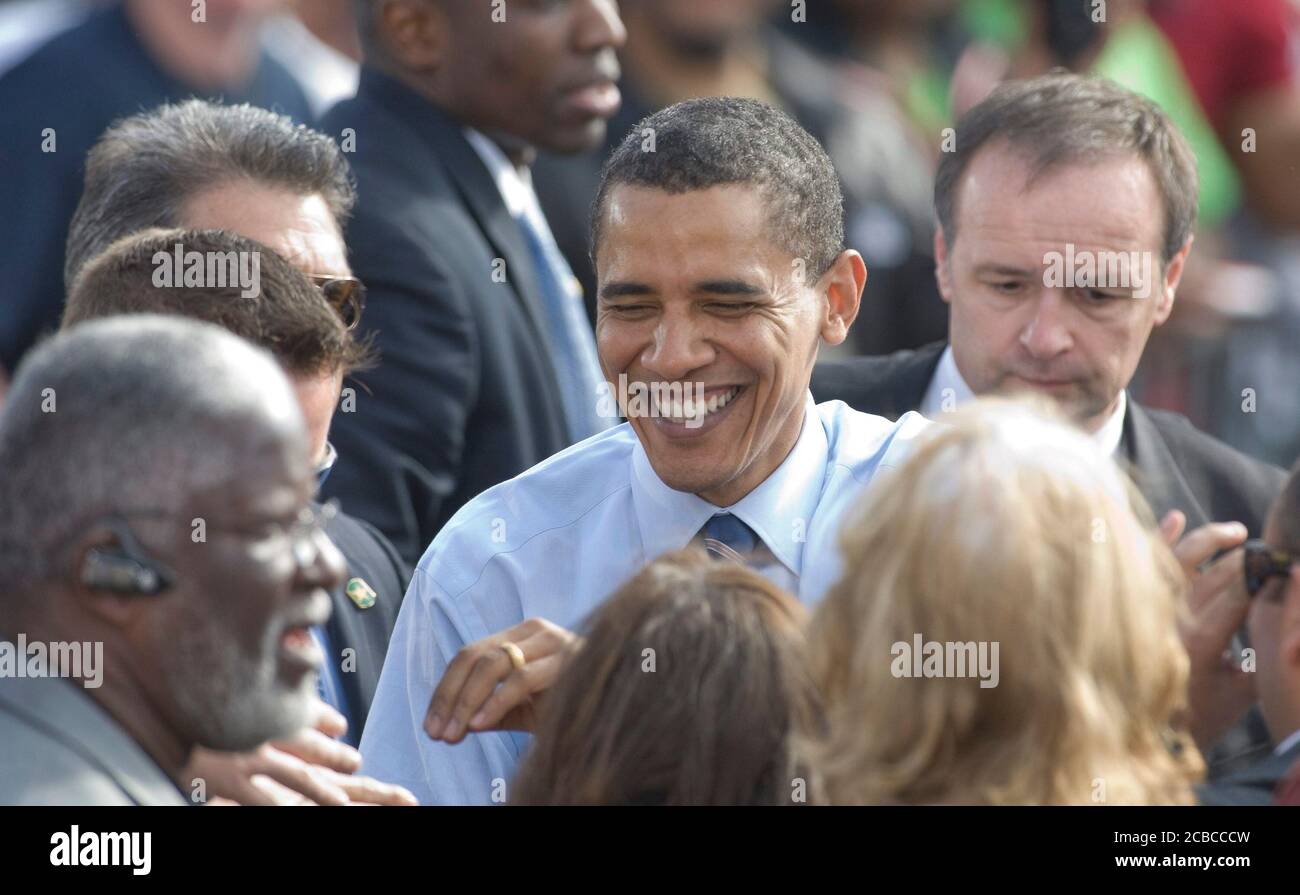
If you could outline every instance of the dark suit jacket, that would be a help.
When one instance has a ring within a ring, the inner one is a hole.
[[[1211,521],[1239,521],[1246,525],[1253,537],[1259,537],[1270,505],[1280,494],[1287,475],[1282,470],[1246,455],[1197,430],[1186,418],[1174,413],[1145,408],[1130,399],[1120,448],[1136,483],[1158,518],[1174,508],[1186,513],[1188,530]],[[859,410],[896,419],[904,413],[919,408],[946,346],[942,342],[913,351],[904,351],[881,357],[863,357],[817,364],[812,377],[812,390],[817,401],[840,400]]]
[[[1280,755],[1271,754],[1254,765],[1226,776],[1215,782],[1198,787],[1198,801],[1204,805],[1271,805],[1280,783],[1300,760],[1300,743],[1294,745]]]
[[[57,329],[64,302],[64,260],[68,226],[82,194],[85,155],[113,120],[193,96],[265,106],[304,122],[312,120],[306,96],[288,71],[263,53],[256,74],[243,89],[214,96],[196,90],[163,70],[141,44],[120,4],[115,4],[56,36],[0,78],[0,210],[0,268],[5,280],[4,313],[0,315],[0,362],[12,375],[21,356],[44,334]],[[53,146],[45,146],[45,129],[52,130]]]
[[[94,692],[70,680],[55,678],[21,678],[0,676],[0,744],[4,744],[0,767],[0,805],[190,805],[180,788],[90,695]]]
[[[335,136],[354,128],[356,149],[349,157],[359,185],[359,204],[346,233],[355,272],[367,284],[369,299],[362,327],[375,334],[382,357],[379,368],[361,376],[353,413],[345,402],[333,425],[332,438],[347,463],[331,474],[324,493],[341,498],[345,510],[375,524],[413,566],[443,524],[469,499],[568,446],[561,397],[551,361],[542,301],[527,243],[505,206],[495,184],[458,124],[408,88],[368,67],[363,67],[357,96],[328,111],[321,128]]]
[[[332,613],[326,628],[332,645],[337,653],[349,647],[354,650],[355,667],[350,670],[342,669],[339,675],[352,717],[347,739],[354,743],[359,742],[409,577],[406,567],[390,543],[373,526],[340,512],[326,526],[326,533],[346,559],[349,571],[344,586],[331,593]],[[346,582],[359,577],[376,593],[374,606],[362,609],[346,594]],[[344,659],[340,654],[326,658],[340,668]]]

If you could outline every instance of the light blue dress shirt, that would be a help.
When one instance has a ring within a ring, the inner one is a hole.
[[[657,476],[630,425],[623,424],[581,442],[471,500],[445,525],[421,559],[401,609],[361,742],[365,774],[407,787],[424,804],[486,804],[509,800],[509,784],[530,736],[499,732],[472,734],[455,746],[431,740],[421,727],[436,683],[460,647],[537,616],[570,629],[580,629],[584,618],[619,586],[655,557],[686,546],[720,508],[693,494],[672,490]],[[879,470],[898,465],[929,421],[912,412],[895,422],[855,411],[838,401],[815,405],[809,394],[801,435],[788,457],[768,479],[728,509],[755,531],[779,562],[760,571],[810,605],[818,601],[837,579],[840,566],[836,535],[841,515]]]

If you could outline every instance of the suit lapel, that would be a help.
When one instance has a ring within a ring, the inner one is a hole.
[[[517,223],[510,214],[487,168],[465,136],[463,126],[401,83],[369,67],[363,67],[358,94],[365,93],[393,112],[431,149],[436,163],[441,165],[497,256],[505,260],[507,283],[523,311],[533,333],[543,346],[549,346],[542,301],[537,289],[537,278],[530,251]],[[549,363],[550,353],[543,352]]]
[[[473,216],[499,256],[505,260],[507,280],[528,318],[536,336],[548,345],[543,313],[543,299],[537,287],[538,279],[531,254],[517,221],[512,217],[486,167],[465,138],[458,132],[453,134],[458,150],[454,165],[449,164],[453,181]],[[444,162],[449,162],[449,156],[444,156]]]
[[[1158,520],[1173,508],[1181,511],[1187,516],[1187,531],[1210,522],[1210,517],[1190,487],[1151,418],[1141,406],[1130,398],[1125,419],[1121,450],[1128,464],[1130,474],[1155,513]]]

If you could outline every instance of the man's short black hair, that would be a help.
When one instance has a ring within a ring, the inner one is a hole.
[[[608,192],[620,184],[653,188],[676,194],[730,184],[753,185],[760,190],[768,206],[768,225],[775,241],[803,260],[812,279],[818,278],[828,269],[844,248],[843,199],[840,184],[830,159],[816,139],[784,112],[760,101],[734,98],[701,98],[678,103],[643,119],[624,139],[604,166],[591,218],[591,258],[596,263]]]

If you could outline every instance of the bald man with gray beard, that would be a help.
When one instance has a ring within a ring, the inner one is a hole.
[[[292,387],[270,355],[213,325],[175,318],[144,315],[86,323],[60,335],[33,352],[17,372],[0,425],[0,575],[6,583],[0,608],[0,663],[7,654],[16,673],[0,674],[0,740],[6,747],[0,770],[0,804],[183,804],[200,800],[201,781],[184,780],[183,770],[195,746],[243,751],[307,724],[322,656],[308,630],[327,621],[331,606],[328,591],[340,583],[345,565],[311,508],[314,480],[307,433]],[[99,658],[76,668],[73,655]]]

